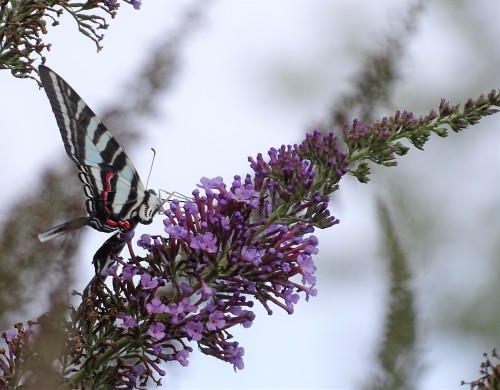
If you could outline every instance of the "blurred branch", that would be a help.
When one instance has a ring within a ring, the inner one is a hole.
[[[57,172],[51,169],[43,173],[38,184],[42,190],[38,193],[28,192],[10,208],[10,212],[3,220],[0,235],[0,246],[2,253],[2,265],[0,273],[0,304],[0,326],[5,329],[14,317],[18,317],[26,312],[26,307],[30,302],[37,305],[42,305],[45,294],[40,293],[46,290],[48,286],[61,286],[65,292],[72,282],[72,267],[78,245],[79,234],[65,237],[48,245],[43,245],[37,240],[37,235],[55,220],[64,217],[74,217],[78,210],[83,211],[80,186],[74,185],[68,185],[64,179],[72,167],[68,163],[68,169]]]
[[[378,205],[378,212],[381,228],[384,235],[384,242],[381,246],[386,252],[389,267],[388,271],[391,279],[389,301],[384,336],[379,348],[378,359],[381,370],[369,383],[365,388],[374,390],[413,389],[417,387],[415,382],[419,373],[416,349],[416,316],[413,293],[410,287],[412,277],[407,258],[397,236],[397,228],[391,220],[389,211],[386,204],[379,200]]]
[[[400,75],[398,67],[403,56],[407,41],[415,30],[416,24],[423,9],[424,0],[414,0],[408,7],[405,15],[400,18],[400,26],[391,26],[390,31],[386,31],[385,43],[370,53],[366,53],[364,63],[358,74],[353,77],[351,83],[352,87],[350,92],[338,97],[327,114],[328,118],[324,123],[317,124],[316,128],[340,129],[354,118],[368,122],[373,119],[374,112],[379,105],[390,101],[394,86]]]
[[[119,104],[115,104],[104,110],[101,119],[111,128],[114,135],[119,134],[122,146],[123,138],[128,137],[128,142],[134,141],[143,131],[141,122],[143,118],[151,119],[157,113],[157,104],[159,97],[171,88],[180,69],[180,54],[188,38],[197,31],[205,8],[209,6],[211,1],[196,2],[185,14],[176,29],[165,34],[166,39],[160,41],[149,50],[152,54],[141,66],[137,66],[138,71],[135,78],[130,80],[124,85]]]

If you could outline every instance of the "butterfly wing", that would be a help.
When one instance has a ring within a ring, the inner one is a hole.
[[[39,67],[40,77],[54,112],[67,154],[76,164],[80,172],[79,177],[84,185],[84,190],[87,197],[86,208],[90,218],[88,224],[98,230],[108,232],[118,229],[123,230],[131,230],[138,222],[149,223],[150,219],[137,217],[139,207],[150,204],[154,207],[160,201],[148,199],[154,192],[146,191],[133,164],[119,144],[96,115],[77,93],[62,78],[49,68],[43,65]],[[59,229],[57,235],[65,233],[64,229]],[[51,230],[65,226],[61,225]]]
[[[87,197],[86,208],[89,215],[96,215],[107,216],[106,223],[100,226],[101,220],[94,221],[91,225],[98,230],[111,231],[118,227],[124,227],[126,231],[134,226],[128,226],[132,217],[132,213],[139,207],[144,200],[145,193],[142,187],[142,183],[134,180],[130,181],[119,174],[113,166],[108,165],[99,167],[87,166],[78,164],[80,182],[84,183],[84,190]]]
[[[126,244],[126,240],[121,236],[123,235],[119,232],[112,235],[102,245],[96,252],[93,258],[93,263],[95,270],[96,275],[99,275],[103,271],[107,269],[115,263],[115,259],[114,256],[118,256]]]

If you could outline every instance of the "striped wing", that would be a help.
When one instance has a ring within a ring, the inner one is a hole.
[[[77,93],[64,80],[48,67],[41,65],[39,69],[41,80],[50,102],[68,155],[77,165],[80,172],[79,177],[84,185],[84,190],[87,197],[86,208],[90,218],[88,224],[98,230],[108,232],[118,229],[123,230],[130,230],[139,222],[146,223],[134,217],[139,207],[148,201],[149,195],[154,193],[145,189],[134,166],[122,148],[100,120]]]

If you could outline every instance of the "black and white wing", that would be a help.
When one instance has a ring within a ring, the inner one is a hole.
[[[108,232],[119,230],[123,232],[131,230],[139,223],[150,224],[155,214],[161,209],[161,201],[153,190],[146,190],[134,166],[122,148],[96,115],[72,88],[62,78],[43,64],[39,69],[40,77],[56,118],[67,154],[76,164],[79,170],[79,178],[84,186],[84,192],[87,197],[86,208],[88,215],[55,227],[39,235],[39,239],[43,242],[66,233],[88,225],[99,231]]]

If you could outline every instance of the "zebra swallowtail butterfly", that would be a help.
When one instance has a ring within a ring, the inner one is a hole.
[[[78,177],[83,184],[85,195],[87,196],[86,209],[88,216],[79,218],[54,227],[38,236],[39,240],[43,242],[88,225],[99,231],[106,232],[118,231],[125,232],[132,230],[138,223],[150,224],[155,214],[162,209],[162,201],[153,190],[146,190],[134,166],[122,148],[100,120],[69,84],[48,67],[41,65],[39,68],[40,78],[48,97],[57,121],[67,154],[77,165],[79,172]]]

